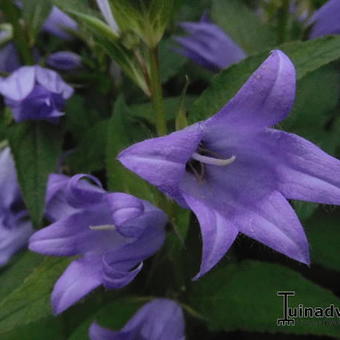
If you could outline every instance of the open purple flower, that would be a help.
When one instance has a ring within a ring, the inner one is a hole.
[[[318,38],[325,35],[336,34],[340,34],[340,0],[330,0],[324,4],[321,8],[317,10],[311,18],[309,22],[313,25],[309,35],[310,39]]]
[[[9,148],[7,147],[0,151],[0,267],[6,264],[14,253],[27,244],[28,239],[33,231],[32,225],[28,218],[28,214],[24,207],[17,180],[15,166]]]
[[[15,71],[8,77],[0,80],[0,92],[5,98],[5,102],[12,110],[14,118],[17,122],[28,120],[46,120],[54,122],[63,115],[64,103],[73,93],[73,89],[63,81],[61,77],[54,71],[38,66],[24,66]]]
[[[232,100],[216,114],[206,121],[200,122],[164,137],[150,139],[136,144],[121,152],[119,159],[125,166],[160,189],[178,202],[182,207],[189,208],[195,213],[200,223],[203,242],[203,253],[201,267],[196,279],[209,271],[224,255],[240,232],[298,261],[308,264],[310,260],[307,240],[303,229],[295,213],[287,199],[310,201],[328,204],[340,204],[340,162],[326,153],[310,142],[296,135],[270,128],[285,118],[291,109],[295,95],[295,69],[289,58],[281,51],[275,50],[271,54],[242,87]]]
[[[76,31],[78,28],[78,24],[69,16],[63,12],[57,7],[54,5],[50,14],[46,20],[43,26],[43,30],[60,38],[67,40],[72,39],[72,35],[68,31]]]
[[[95,323],[91,325],[89,333],[91,340],[128,340],[132,339],[145,340],[185,340],[185,330],[183,313],[181,307],[173,301],[166,299],[156,299],[144,305],[120,331],[113,331],[101,327]]]
[[[101,188],[80,179],[86,175],[77,175],[71,178],[61,175],[51,175],[48,183],[46,203],[47,207],[47,216],[55,222],[34,234],[29,241],[29,249],[42,254],[60,256],[80,256],[71,263],[56,283],[52,295],[52,305],[55,313],[59,314],[72,305],[98,286],[103,285],[107,288],[116,289],[123,287],[133,280],[142,268],[142,261],[151,256],[160,248],[164,240],[164,227],[167,221],[166,215],[160,210],[145,201],[124,193],[107,193]],[[99,185],[98,180],[91,176],[87,177]]]
[[[174,39],[180,46],[175,50],[179,53],[191,59],[202,66],[212,71],[218,71],[245,58],[246,54],[221,28],[207,20],[205,16],[198,22],[183,22],[179,25],[189,34],[185,37],[177,37]]]

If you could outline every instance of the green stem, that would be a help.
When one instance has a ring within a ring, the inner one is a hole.
[[[281,8],[279,9],[278,14],[278,25],[277,29],[278,37],[278,43],[280,44],[284,43],[287,39],[288,28],[289,14],[289,0],[282,0]]]
[[[34,64],[34,60],[32,55],[31,50],[28,44],[28,39],[26,39],[26,33],[24,29],[20,23],[20,17],[18,13],[18,10],[11,0],[1,0],[2,4],[2,8],[5,14],[7,19],[11,24],[13,28],[13,32],[14,40],[16,46],[21,56],[22,60],[24,64],[29,65]]]
[[[150,59],[150,84],[151,96],[152,102],[156,117],[156,126],[157,132],[159,136],[167,134],[167,129],[165,117],[163,98],[161,82],[160,77],[159,67],[158,52],[158,47],[154,47],[149,49]]]

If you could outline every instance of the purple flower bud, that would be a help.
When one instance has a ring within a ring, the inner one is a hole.
[[[101,327],[95,323],[92,324],[89,331],[90,340],[126,340],[130,339],[165,340],[185,340],[185,334],[184,317],[181,307],[173,301],[168,299],[155,299],[141,307],[137,312],[120,331],[113,331]]]
[[[52,122],[56,122],[60,116],[64,115],[63,111],[65,99],[68,99],[73,93],[73,89],[63,81],[61,77],[54,71],[37,66],[24,66],[15,71],[8,77],[0,80],[0,92],[5,98],[5,102],[12,110],[14,118],[17,122],[28,120],[47,120]]]
[[[70,17],[59,9],[58,7],[54,6],[50,14],[43,25],[43,29],[48,32],[62,39],[68,40],[72,39],[72,35],[67,32],[70,31],[76,31],[78,28],[78,24]]]
[[[140,200],[130,195],[121,193],[107,193],[104,189],[81,179],[85,177],[98,184],[98,180],[91,176],[77,175],[71,178],[66,176],[53,174],[49,179],[46,198],[47,215],[55,223],[35,233],[30,239],[29,248],[36,252],[48,255],[63,256],[79,256],[69,266],[57,282],[52,293],[52,303],[55,313],[61,313],[98,286],[103,285],[107,288],[116,289],[123,287],[130,283],[142,269],[143,260],[153,255],[163,244],[165,233],[164,227],[167,221],[167,217],[163,212],[146,201]]]
[[[20,59],[16,49],[13,43],[9,43],[0,49],[0,72],[3,72],[10,73],[14,71],[20,67]]]
[[[216,25],[210,22],[204,14],[200,22],[184,22],[179,25],[189,34],[185,37],[176,37],[175,40],[180,46],[174,50],[191,59],[202,66],[212,71],[218,71],[245,58],[246,54],[223,30]]]
[[[27,212],[24,208],[24,205],[21,197],[16,175],[16,171],[9,147],[7,147],[0,151],[0,166],[1,170],[0,175],[0,267],[6,264],[14,253],[27,244],[28,239],[33,231],[32,225],[28,218]]]
[[[81,67],[81,57],[77,54],[72,52],[66,51],[61,51],[49,55],[47,59],[47,63],[50,67],[63,71],[69,71]]]

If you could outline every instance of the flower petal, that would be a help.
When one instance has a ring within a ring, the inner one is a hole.
[[[10,149],[11,148],[7,147],[0,151],[0,189],[1,187],[0,194],[0,207],[4,209],[9,209],[14,202],[19,199],[20,195],[19,187],[18,185],[15,165],[11,153]]]
[[[294,66],[290,60],[284,53],[279,50],[275,50],[271,54],[253,74],[232,99],[216,114],[206,121],[206,138],[210,140],[224,139],[227,134],[225,129],[229,127],[228,131],[261,131],[265,127],[273,126],[285,118],[291,109],[295,95],[295,70]]]
[[[29,249],[42,254],[60,256],[69,256],[91,252],[103,253],[109,249],[113,249],[118,248],[129,242],[115,230],[91,230],[89,226],[106,225],[112,224],[112,219],[106,206],[95,206],[93,210],[88,209],[82,210],[67,217],[59,220],[51,225],[36,232],[29,240]]]
[[[35,81],[35,67],[29,66],[25,66],[20,68],[16,71],[12,73],[9,77],[1,80],[0,85],[0,93],[7,98],[11,100],[17,101],[21,101],[30,94],[33,89]]]
[[[308,38],[312,39],[331,34],[340,34],[340,0],[328,0],[322,7],[316,11],[310,20],[310,23],[313,23],[313,25]]]
[[[340,205],[340,161],[324,152],[319,147],[297,135],[275,130],[271,130],[268,134],[270,144],[274,145],[277,152],[275,161],[279,178],[279,189],[285,197],[292,199],[316,202],[326,204],[333,204]]]
[[[98,6],[102,14],[106,21],[109,25],[114,33],[118,34],[119,32],[119,28],[113,16],[111,7],[108,1],[109,0],[96,0]]]
[[[89,336],[91,340],[131,340],[131,332],[119,331],[112,331],[108,329],[104,328],[100,326],[96,323],[92,323],[92,324],[89,330]]]
[[[35,66],[36,78],[37,82],[45,88],[51,92],[55,93],[62,94],[63,98],[67,99],[72,96],[72,95],[74,91],[72,87],[65,83],[61,77],[55,71],[40,67],[41,66]]]
[[[308,242],[302,226],[293,209],[280,192],[273,192],[272,194],[264,198],[260,201],[254,202],[253,205],[240,205],[234,218],[234,221],[240,232],[295,260],[306,264],[310,264]]]
[[[146,304],[140,309],[137,312],[133,317],[126,325],[123,329],[123,331],[132,331],[138,329],[138,334],[141,338],[151,340],[180,340],[184,339],[184,318],[182,310],[178,304],[171,300],[167,299],[155,299]]]
[[[63,12],[57,7],[54,5],[50,14],[43,25],[43,29],[48,32],[62,39],[68,40],[73,38],[67,31],[70,30],[76,31],[78,28],[78,24],[73,19]]]
[[[198,279],[214,267],[218,263],[228,250],[236,238],[239,230],[229,221],[217,211],[204,203],[186,194],[184,197],[191,210],[193,210],[199,221],[201,230],[203,247],[202,256],[202,260],[199,273],[194,278],[194,280]]]
[[[89,256],[75,260],[70,264],[56,283],[53,290],[51,298],[53,310],[55,314],[60,314],[101,284],[101,258],[96,256],[91,257]]]
[[[182,205],[186,205],[178,189],[178,185],[184,175],[186,163],[197,148],[200,142],[202,135],[202,131],[199,124],[195,124],[180,131],[174,132],[167,136],[149,139],[131,146],[120,153],[118,157],[119,161],[126,167],[137,174],[141,177],[159,188],[159,189],[178,201]]]

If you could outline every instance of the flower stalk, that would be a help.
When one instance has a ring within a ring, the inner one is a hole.
[[[149,77],[151,97],[152,102],[154,110],[156,117],[156,129],[159,136],[167,134],[167,130],[165,116],[162,90],[160,75],[159,68],[158,47],[152,47],[149,49],[150,65],[150,73]]]

